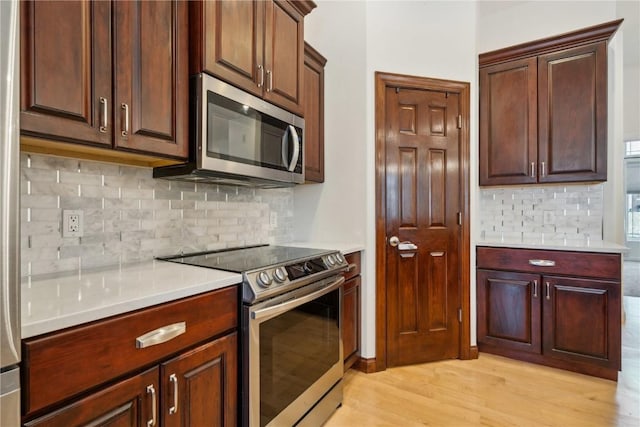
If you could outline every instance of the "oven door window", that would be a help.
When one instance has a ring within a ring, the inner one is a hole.
[[[260,425],[265,426],[340,360],[339,297],[339,289],[260,324]]]
[[[291,160],[297,155],[297,161],[294,172],[301,173],[302,167],[301,143],[296,144],[291,129],[295,129],[300,142],[302,138],[302,128],[290,128],[288,124],[278,119],[262,113],[252,108],[212,92],[208,92],[207,98],[207,155],[211,157],[284,171],[288,171]]]

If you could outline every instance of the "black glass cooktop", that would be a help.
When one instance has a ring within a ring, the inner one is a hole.
[[[226,250],[222,251],[188,254],[170,257],[159,257],[159,259],[174,262],[240,273],[272,266],[284,265],[304,258],[320,256],[332,252],[325,250],[319,249],[264,245],[252,247]]]

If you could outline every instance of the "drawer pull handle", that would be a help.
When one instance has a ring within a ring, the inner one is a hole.
[[[345,272],[349,272],[356,269],[357,268],[357,264],[353,263],[352,263],[348,265],[348,267]]]
[[[136,348],[144,348],[167,342],[168,341],[186,332],[186,322],[179,322],[162,327],[149,332],[136,338]]]
[[[152,417],[151,419],[147,421],[147,427],[155,427],[157,424],[157,398],[155,389],[153,385],[148,385],[146,390],[147,394],[151,394],[152,410]]]
[[[530,259],[529,262],[530,265],[542,267],[552,267],[556,265],[556,262],[552,260],[536,259]]]
[[[169,414],[173,414],[177,413],[178,409],[178,380],[175,374],[176,373],[169,375],[169,382],[173,383],[173,404],[174,405],[169,408]]]

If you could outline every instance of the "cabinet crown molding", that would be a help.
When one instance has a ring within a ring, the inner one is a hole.
[[[613,36],[620,26],[624,19],[619,19],[613,21],[554,36],[523,43],[492,51],[479,54],[479,67],[483,67],[517,59],[535,56],[563,49],[605,40],[607,41]]]

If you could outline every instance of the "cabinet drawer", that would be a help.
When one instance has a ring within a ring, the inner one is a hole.
[[[350,266],[350,269],[345,272],[345,280],[349,280],[349,279],[361,274],[361,252],[354,252],[349,254],[345,255],[345,259]]]
[[[477,247],[477,267],[482,269],[505,270],[547,274],[552,274],[585,277],[589,277],[621,281],[621,259],[619,254],[608,254],[584,252],[578,252],[543,250],[484,247]]]
[[[234,286],[145,309],[23,341],[23,355],[25,366],[23,413],[28,414],[141,368],[157,362],[207,339],[237,327],[238,321],[238,288]],[[135,339],[157,329],[180,322],[185,322],[185,332],[165,342],[138,349]]]

